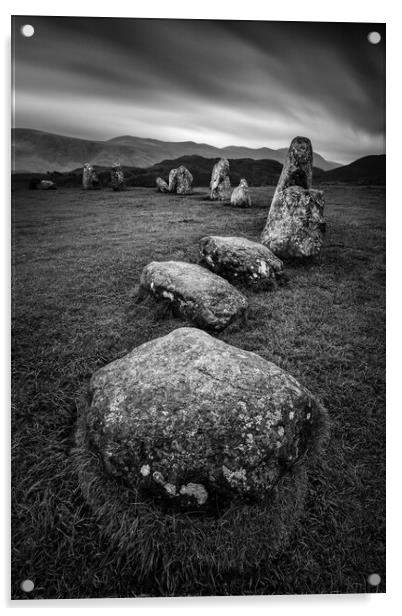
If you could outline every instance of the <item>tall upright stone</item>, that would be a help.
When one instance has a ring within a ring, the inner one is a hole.
[[[322,248],[325,225],[323,216],[324,202],[324,196],[322,191],[312,189],[313,150],[310,140],[305,137],[295,137],[292,141],[272,200],[266,224],[261,237],[261,242],[280,258],[303,258],[317,256]]]
[[[95,189],[100,188],[100,183],[96,173],[92,166],[88,163],[85,163],[83,169],[82,183],[85,190]]]
[[[111,185],[114,191],[119,191],[124,190],[124,175],[123,171],[119,162],[113,164],[111,172]]]
[[[231,196],[231,187],[229,173],[230,169],[229,160],[221,158],[214,166],[212,172],[210,184],[210,200],[229,200]]]
[[[291,142],[274,195],[274,200],[277,193],[285,189],[290,186],[299,186],[303,188],[308,189],[312,187],[313,162],[313,152],[310,139],[305,137],[297,136]]]

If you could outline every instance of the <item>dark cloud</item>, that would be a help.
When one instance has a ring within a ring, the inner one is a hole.
[[[277,22],[243,22],[93,18],[28,17],[14,17],[14,32],[16,125],[90,138],[101,139],[127,134],[170,140],[195,140],[220,146],[237,145],[283,147],[297,134],[309,135],[316,150],[329,158],[345,162],[367,154],[384,152],[385,25],[379,24],[352,24]],[[367,42],[367,33],[373,30],[379,31],[384,39],[378,46]],[[35,35],[29,39],[20,35],[20,26],[30,22],[35,28]]]

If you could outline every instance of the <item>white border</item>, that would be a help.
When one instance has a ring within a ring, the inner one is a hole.
[[[2,170],[6,172],[2,184],[4,190],[1,210],[3,239],[1,276],[4,289],[2,311],[4,330],[2,349],[4,366],[1,374],[4,394],[2,435],[6,435],[3,444],[4,475],[6,490],[5,506],[1,511],[4,533],[2,544],[8,546],[8,550],[3,550],[0,575],[3,606],[16,611],[49,608],[53,610],[72,609],[76,615],[84,609],[92,610],[122,608],[146,613],[163,611],[167,615],[190,610],[195,613],[228,611],[241,614],[249,608],[255,614],[267,614],[269,610],[279,610],[285,616],[297,610],[298,616],[334,613],[376,615],[384,608],[391,615],[401,604],[398,591],[402,568],[401,559],[400,504],[395,501],[401,490],[400,464],[401,406],[398,378],[398,359],[400,361],[400,319],[397,301],[400,282],[400,236],[402,207],[399,184],[401,172],[400,155],[400,122],[401,89],[400,64],[401,21],[396,0],[367,1],[336,0],[331,6],[323,1],[299,0],[271,3],[256,0],[235,4],[235,0],[202,0],[199,7],[185,0],[166,2],[155,0],[149,4],[120,0],[112,10],[112,3],[104,4],[97,2],[71,0],[65,3],[38,0],[34,3],[26,1],[6,2],[2,4],[2,17],[0,24],[2,31],[4,88],[2,121],[3,127]],[[387,523],[388,545],[387,574],[387,594],[355,595],[320,595],[246,598],[154,599],[27,601],[10,602],[9,565],[9,470],[8,463],[9,441],[9,309],[10,175],[10,101],[10,14],[43,15],[237,19],[255,19],[301,21],[326,21],[387,22],[387,209],[387,341],[388,345],[387,360],[387,410],[388,454],[387,458],[388,516]]]

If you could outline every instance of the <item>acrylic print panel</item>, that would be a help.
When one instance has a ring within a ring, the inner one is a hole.
[[[12,595],[14,599],[385,592],[385,431],[384,378],[385,281],[384,24],[164,20],[17,16],[12,19],[14,94],[12,143],[13,341]]]

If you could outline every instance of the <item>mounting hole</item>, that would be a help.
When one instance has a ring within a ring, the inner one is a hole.
[[[380,584],[381,580],[380,574],[374,573],[368,576],[368,583],[373,586],[377,586]]]
[[[26,24],[21,27],[21,32],[24,37],[31,37],[33,36],[35,31],[33,26],[29,24]]]
[[[34,587],[34,583],[32,580],[28,579],[25,580],[20,583],[20,587],[23,591],[28,593],[33,591]]]
[[[371,31],[367,36],[368,41],[372,44],[375,45],[381,42],[381,35],[380,33],[376,31]]]

